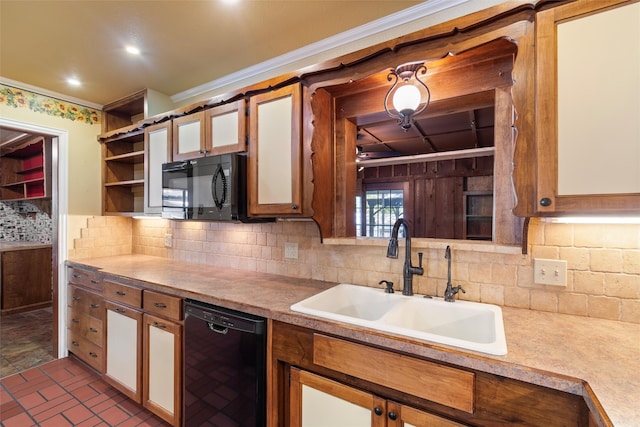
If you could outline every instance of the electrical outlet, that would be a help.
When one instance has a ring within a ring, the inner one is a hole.
[[[563,260],[534,259],[534,282],[538,284],[560,286],[566,286],[567,282],[567,261]]]
[[[164,246],[167,248],[171,248],[172,246],[172,234],[165,234],[164,239]]]
[[[298,244],[296,243],[292,243],[286,242],[285,245],[284,250],[284,254],[285,258],[292,259],[298,259]]]

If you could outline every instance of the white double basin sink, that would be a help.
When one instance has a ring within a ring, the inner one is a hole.
[[[440,298],[426,298],[420,295],[406,296],[399,293],[385,293],[382,289],[346,284],[339,284],[327,290],[292,305],[291,310],[332,320],[371,328],[390,333],[495,355],[506,355],[507,351],[501,308],[495,305],[464,301],[446,302]]]

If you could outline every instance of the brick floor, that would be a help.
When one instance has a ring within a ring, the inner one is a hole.
[[[53,361],[4,378],[0,382],[0,426],[5,427],[30,427],[34,426],[47,427],[99,427],[115,426],[124,427],[168,427],[169,425],[139,405],[131,401],[103,381],[99,375],[73,357]]]

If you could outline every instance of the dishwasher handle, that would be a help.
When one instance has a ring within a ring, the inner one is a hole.
[[[209,329],[214,332],[224,335],[228,333],[228,327],[223,327],[225,326],[218,325],[212,322],[207,322],[208,324]]]

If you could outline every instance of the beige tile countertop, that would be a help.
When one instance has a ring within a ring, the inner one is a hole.
[[[46,244],[34,242],[16,241],[8,241],[0,240],[0,252],[7,252],[21,250],[37,249],[44,248],[49,248],[53,246],[50,244]]]
[[[289,306],[336,284],[247,271],[227,269],[142,255],[120,256],[67,261],[69,266],[90,266],[108,273],[144,282],[150,289],[172,293],[181,297],[190,298],[239,310],[345,337],[445,362],[539,385],[583,396],[587,404],[601,426],[640,427],[640,325],[630,323],[503,307],[503,315],[508,351],[506,356],[495,356],[408,338],[292,312]]]

